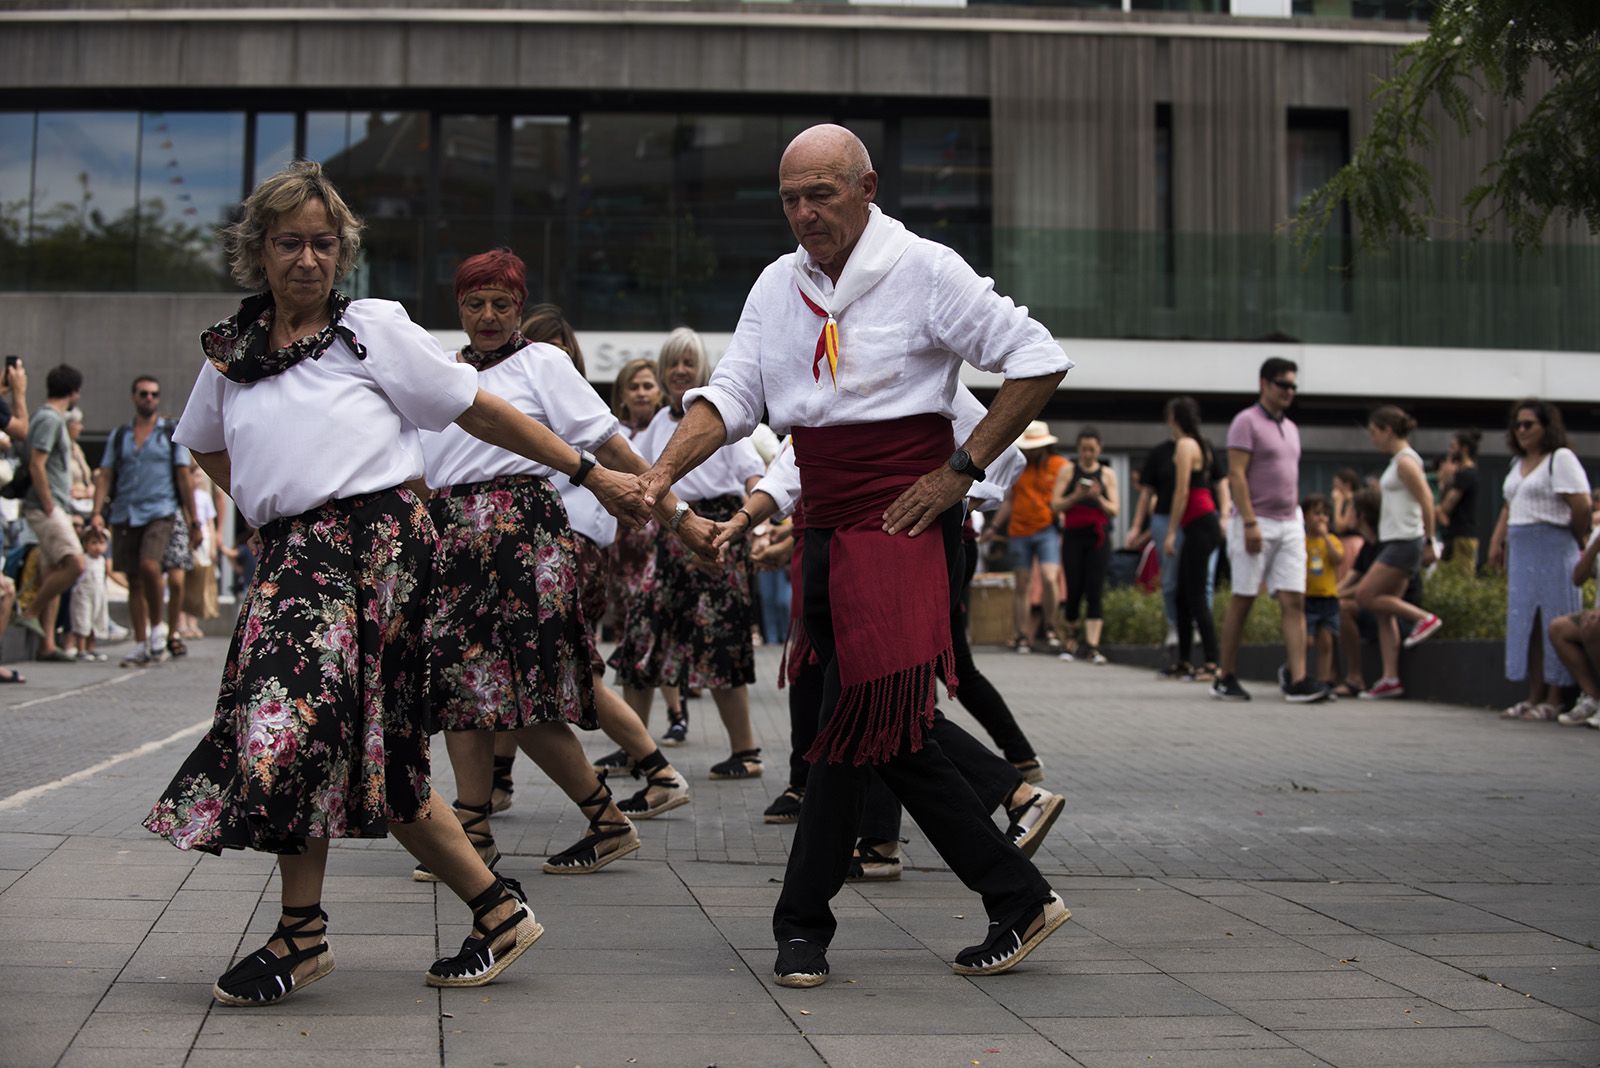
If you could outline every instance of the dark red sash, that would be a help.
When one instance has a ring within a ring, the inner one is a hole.
[[[920,415],[882,423],[793,429],[794,448],[801,477],[805,527],[830,531],[828,590],[841,688],[840,700],[807,756],[809,760],[884,762],[908,747],[918,751],[934,715],[936,681],[941,675],[954,695],[954,672],[948,569],[943,539],[936,527],[912,539],[904,532],[890,537],[882,531],[883,514],[890,504],[919,478],[945,463],[954,447],[952,424],[940,415]],[[803,635],[790,650],[789,671],[798,671]]]

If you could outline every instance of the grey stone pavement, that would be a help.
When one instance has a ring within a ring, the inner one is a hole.
[[[1194,685],[1156,681],[1147,672],[990,652],[978,654],[1034,740],[1068,809],[1036,858],[1075,917],[1013,973],[979,980],[953,975],[946,962],[981,934],[982,910],[911,827],[903,881],[844,889],[828,985],[804,992],[773,987],[769,918],[792,829],[763,826],[759,813],[781,786],[786,699],[772,687],[777,655],[762,649],[753,708],[770,759],[765,780],[712,784],[705,768],[727,752],[708,699],[693,703],[692,744],[673,755],[695,782],[695,804],[642,826],[642,851],[592,877],[542,876],[539,857],[579,837],[581,820],[523,761],[514,808],[495,820],[506,872],[522,878],[548,935],[494,986],[442,993],[423,986],[422,969],[465,935],[467,912],[445,889],[409,882],[410,860],[390,841],[337,845],[325,894],[338,970],[279,1008],[240,1010],[212,1005],[208,986],[236,955],[259,946],[275,920],[276,879],[268,856],[187,856],[144,832],[138,823],[208,718],[226,640],[197,642],[188,661],[143,671],[31,664],[29,684],[0,693],[0,1063],[9,1066],[392,1066],[1015,1066],[1600,1065],[1600,732],[1500,721],[1489,711],[1403,702],[1217,704]]]

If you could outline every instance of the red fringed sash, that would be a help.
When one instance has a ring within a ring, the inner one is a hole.
[[[793,429],[794,446],[801,477],[806,527],[830,530],[828,590],[842,693],[806,758],[839,763],[848,757],[857,765],[887,761],[907,747],[916,752],[934,718],[936,679],[943,677],[954,695],[954,668],[947,561],[942,537],[936,528],[913,538],[903,532],[892,537],[882,532],[883,512],[911,484],[946,461],[954,447],[951,422],[939,415],[920,415],[883,423]],[[791,643],[788,670],[796,674],[809,645],[801,634]]]

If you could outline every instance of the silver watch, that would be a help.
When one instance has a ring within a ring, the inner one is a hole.
[[[690,508],[687,502],[680,500],[677,505],[669,522],[669,531],[676,533],[685,517],[689,514]]]

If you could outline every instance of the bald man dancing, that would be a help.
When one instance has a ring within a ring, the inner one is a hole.
[[[809,988],[826,981],[826,950],[837,928],[829,903],[845,881],[872,765],[952,869],[982,899],[991,922],[983,941],[958,953],[952,967],[961,974],[999,974],[1021,961],[1071,915],[1032,864],[1010,843],[935,740],[930,737],[938,678],[954,681],[950,601],[959,588],[961,503],[972,485],[1039,412],[1072,364],[1047,332],[946,247],[916,237],[873,205],[879,182],[861,140],[840,126],[806,129],[786,149],[779,166],[779,198],[800,247],[765,268],[749,295],[734,336],[706,388],[686,393],[687,415],[644,481],[647,495],[660,495],[724,443],[747,435],[765,413],[776,432],[791,431],[802,483],[804,635],[825,669],[820,725],[791,855],[774,917],[778,985]],[[959,364],[962,360],[1007,377],[992,406],[960,449],[951,429]],[[727,532],[743,534],[736,516]]]

